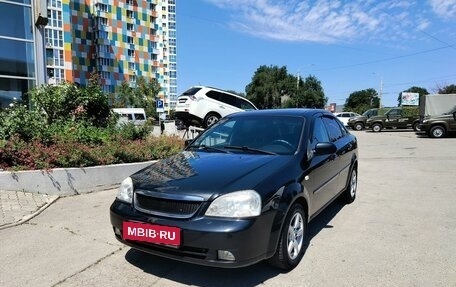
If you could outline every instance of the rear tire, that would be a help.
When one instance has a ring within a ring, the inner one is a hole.
[[[417,131],[421,131],[420,128],[420,123],[419,122],[415,122],[412,127],[414,131],[419,132]]]
[[[357,185],[357,178],[358,180],[357,174],[357,170],[355,166],[350,173],[348,180],[348,184],[347,187],[342,196],[343,200],[346,204],[348,204],[352,203],[356,199]]]
[[[445,137],[446,133],[446,131],[444,127],[439,125],[437,126],[435,126],[430,129],[430,133],[429,133],[432,138],[440,138]]]
[[[269,259],[269,263],[274,266],[287,271],[291,270],[297,266],[301,260],[304,254],[306,241],[305,243],[307,227],[307,217],[303,207],[299,204],[295,203],[291,208],[287,215],[280,235],[277,249],[275,254]]]

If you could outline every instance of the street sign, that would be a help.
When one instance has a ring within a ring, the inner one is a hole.
[[[164,112],[164,101],[160,99],[159,98],[156,102],[156,111],[159,113]]]

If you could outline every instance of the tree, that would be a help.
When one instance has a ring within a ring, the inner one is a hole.
[[[352,92],[346,100],[344,108],[344,111],[351,111],[356,112],[361,114],[367,110],[371,108],[378,107],[380,102],[376,89],[371,88],[359,91]]]
[[[307,77],[304,81],[288,73],[285,66],[280,68],[276,66],[260,66],[255,73],[251,82],[247,85],[246,90],[247,98],[253,102],[257,107],[262,108],[297,107],[323,108],[327,101],[320,82],[316,77],[312,76]]]
[[[402,92],[414,93],[418,93],[419,95],[420,100],[422,96],[429,94],[427,90],[425,88],[413,86],[413,87],[410,88]],[[401,91],[398,96],[398,106],[401,106],[402,102],[402,96],[401,98],[402,93]]]
[[[259,67],[252,78],[252,81],[246,87],[247,98],[253,102],[258,108],[263,109],[277,108],[281,107],[281,97],[287,90],[287,79],[288,75],[286,67],[268,66],[263,65]]]
[[[296,107],[319,108],[324,108],[326,104],[327,100],[324,94],[323,88],[321,86],[321,82],[314,76],[308,76],[305,80],[301,88],[300,81],[298,84],[296,95],[296,97],[292,97],[295,103]]]
[[[155,102],[157,98],[158,94],[160,90],[160,86],[156,79],[152,79],[146,80],[146,78],[139,76],[133,88],[128,81],[123,81],[120,87],[119,87],[117,92],[117,96],[114,100],[113,106],[121,108],[124,107],[129,107],[144,108],[148,117],[155,116],[156,114],[156,109]]]
[[[453,85],[449,85],[442,88],[439,88],[438,91],[439,94],[456,94],[456,85],[452,84]]]

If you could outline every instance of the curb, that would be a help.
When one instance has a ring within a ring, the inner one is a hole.
[[[78,168],[59,168],[47,170],[19,171],[0,171],[0,180],[2,190],[19,191],[23,191],[51,195],[74,195],[109,189],[117,187],[123,179],[157,161],[144,162],[112,165],[90,167]]]

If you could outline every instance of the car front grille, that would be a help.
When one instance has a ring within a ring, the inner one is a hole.
[[[162,193],[158,193],[142,192],[140,191],[135,193],[134,205],[136,210],[150,214],[162,216],[166,217],[179,218],[189,218],[193,216],[197,211],[200,207],[202,203],[202,199],[200,199],[185,197],[180,198],[177,196],[171,196],[167,198],[168,196]]]

